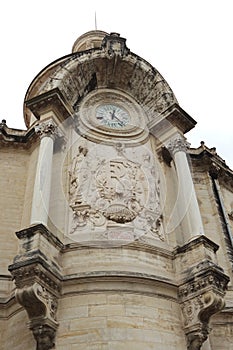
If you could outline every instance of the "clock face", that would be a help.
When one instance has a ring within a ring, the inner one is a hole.
[[[123,108],[113,104],[104,104],[99,106],[98,106],[96,110],[96,119],[98,120],[98,124],[106,126],[112,128],[121,128],[125,126],[129,123],[130,118],[128,112]]]

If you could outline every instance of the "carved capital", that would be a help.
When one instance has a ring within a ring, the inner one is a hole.
[[[172,156],[173,156],[178,152],[184,152],[186,153],[190,145],[184,138],[179,135],[179,136],[176,137],[170,140],[166,146],[166,147]]]
[[[50,120],[42,122],[39,124],[35,126],[35,133],[39,135],[40,138],[46,137],[50,137],[54,139],[57,137],[61,138],[62,136],[57,126],[53,121],[51,118]]]

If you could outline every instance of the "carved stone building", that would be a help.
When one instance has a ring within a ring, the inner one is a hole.
[[[0,272],[0,319],[1,349],[23,350],[27,349],[48,350],[54,348],[61,350],[89,349],[114,350],[123,349],[146,350],[152,349],[167,350],[218,350],[233,349],[233,303],[232,280],[233,248],[232,244],[233,210],[233,173],[214,149],[210,149],[202,142],[199,148],[191,149],[184,135],[197,124],[179,105],[170,87],[157,70],[127,48],[126,41],[116,33],[93,31],[82,35],[74,44],[72,53],[53,62],[40,72],[32,82],[26,94],[24,108],[26,131],[9,128],[4,120],[0,124],[1,183]]]

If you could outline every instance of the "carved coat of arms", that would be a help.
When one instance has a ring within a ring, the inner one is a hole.
[[[161,214],[159,207],[159,201],[158,180],[155,176],[154,167],[151,161],[149,153],[142,155],[137,154],[133,156],[122,148],[119,148],[99,146],[100,152],[90,150],[85,146],[79,145],[71,165],[69,175],[69,205],[73,212],[72,225],[70,233],[74,233],[83,228],[94,229],[102,227],[106,229],[107,225],[112,222],[118,224],[137,223],[147,229],[156,231],[160,223]]]

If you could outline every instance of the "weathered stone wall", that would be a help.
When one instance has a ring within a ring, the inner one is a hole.
[[[147,349],[174,350],[176,349],[185,350],[186,346],[184,335],[181,328],[180,313],[179,305],[174,301],[157,296],[151,296],[120,292],[118,293],[111,292],[107,293],[100,293],[81,295],[76,295],[63,298],[60,302],[58,317],[60,324],[57,342],[57,349],[62,350],[73,349],[80,349],[123,350],[133,349],[138,350]]]
[[[23,212],[25,191],[28,171],[28,163],[29,159],[28,152],[22,149],[13,147],[1,148],[0,157],[0,171],[1,185],[0,192],[1,190],[0,203],[1,220],[0,231],[0,254],[1,258],[0,263],[0,274],[8,274],[8,266],[12,261],[14,257],[17,253],[18,245],[17,239],[15,233],[21,226],[22,214]]]
[[[219,249],[217,253],[218,261],[219,264],[229,276],[232,276],[232,266],[230,260],[230,252],[227,252],[227,243],[224,235],[223,228],[222,216],[219,210],[219,204],[214,191],[213,185],[213,181],[210,176],[209,173],[200,168],[195,167],[193,175],[194,182],[203,222],[206,236],[213,241],[219,245]],[[224,206],[228,204],[224,202]]]
[[[0,320],[0,334],[1,338],[0,345],[0,350],[12,349],[16,350],[35,349],[36,347],[36,343],[33,336],[31,331],[27,328],[28,317],[25,310],[19,308],[22,310],[18,310],[7,317]]]

